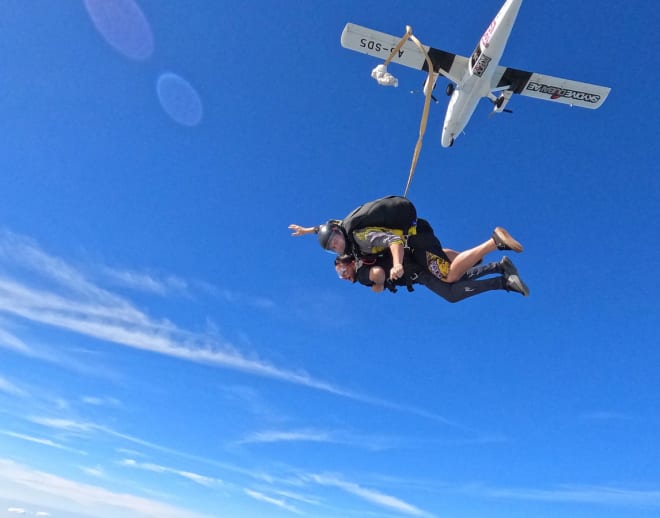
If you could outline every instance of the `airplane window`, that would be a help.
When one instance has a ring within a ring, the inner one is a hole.
[[[471,57],[471,67],[472,69],[481,55],[481,49],[480,44],[478,44],[473,53]]]

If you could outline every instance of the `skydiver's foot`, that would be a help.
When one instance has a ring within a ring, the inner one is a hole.
[[[513,275],[518,275],[518,271],[513,263],[507,256],[503,256],[499,263],[499,266],[502,274],[506,277]]]
[[[523,249],[522,245],[509,234],[504,228],[500,227],[496,227],[493,232],[492,238],[496,245],[497,249],[502,250],[511,250],[520,253]]]
[[[521,294],[525,297],[529,295],[530,291],[526,284],[520,278],[517,274],[513,274],[506,277],[506,282],[505,287],[507,291],[512,291],[517,292]]]

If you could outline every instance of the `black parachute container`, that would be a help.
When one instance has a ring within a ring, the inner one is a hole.
[[[368,227],[383,227],[402,230],[405,233],[416,224],[417,216],[415,207],[407,198],[400,196],[388,196],[366,203],[355,209],[342,220],[342,225],[348,235],[358,229]]]

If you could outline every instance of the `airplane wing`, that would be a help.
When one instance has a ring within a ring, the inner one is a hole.
[[[511,90],[515,93],[539,99],[546,100],[592,109],[600,107],[607,97],[611,89],[606,87],[519,70],[498,65],[493,77],[493,90]]]
[[[343,31],[341,37],[341,44],[345,48],[386,60],[402,38],[387,34],[348,22]],[[455,54],[425,46],[436,72],[443,71],[452,81],[457,82],[462,78],[468,65],[468,58]],[[429,71],[425,60],[425,56],[413,42],[409,40],[402,46],[397,55],[393,57],[392,62],[419,70]]]

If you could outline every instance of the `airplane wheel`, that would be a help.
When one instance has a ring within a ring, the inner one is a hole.
[[[450,142],[449,147],[452,147],[454,144],[454,138],[452,138]]]
[[[449,83],[446,88],[446,94],[447,96],[451,96],[453,94],[455,87],[456,86],[452,83]]]
[[[504,97],[498,97],[495,103],[495,104],[498,109],[502,107],[504,101]]]

